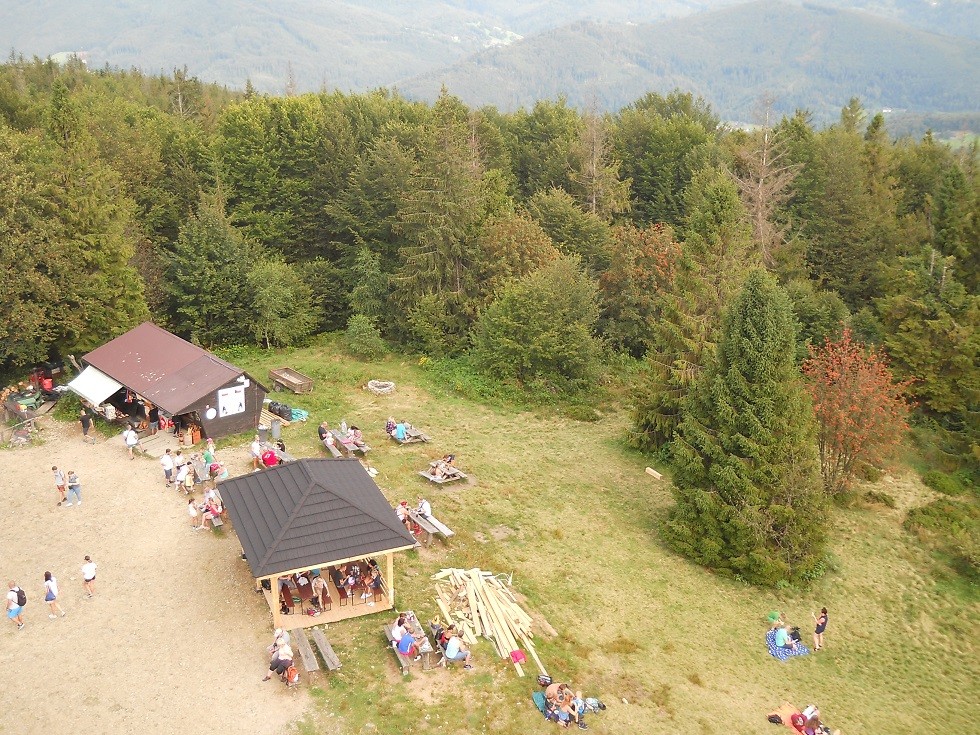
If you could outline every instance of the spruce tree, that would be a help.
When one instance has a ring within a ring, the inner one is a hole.
[[[634,393],[634,443],[642,449],[658,449],[668,444],[681,420],[686,396],[711,361],[720,332],[722,312],[738,288],[748,267],[760,258],[752,249],[751,234],[736,185],[725,171],[708,169],[696,174],[685,196],[688,211],[672,289],[663,294],[659,308],[660,318],[653,323],[645,369]]]
[[[761,270],[753,270],[726,315],[723,333],[717,352],[717,362],[689,397],[684,418],[673,446],[675,462],[674,491],[676,505],[662,532],[670,546],[702,565],[759,584],[798,580],[811,574],[820,557],[824,538],[824,506],[815,447],[815,426],[812,409],[795,363],[795,323],[789,299],[771,276]]]

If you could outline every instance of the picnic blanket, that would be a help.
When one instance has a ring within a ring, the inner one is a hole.
[[[807,647],[798,642],[795,650],[777,646],[775,642],[776,630],[770,630],[766,635],[766,643],[770,654],[781,661],[786,661],[789,657],[803,655],[808,655],[810,651]]]
[[[303,409],[295,408],[291,408],[291,421],[299,421],[306,422],[309,416],[309,412]]]

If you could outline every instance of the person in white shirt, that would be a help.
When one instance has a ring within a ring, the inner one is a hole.
[[[269,680],[274,672],[283,678],[286,670],[293,664],[293,653],[288,643],[283,642],[279,645],[273,655],[269,668],[269,673],[263,678],[263,682]]]
[[[139,444],[139,437],[136,431],[133,429],[132,425],[129,425],[123,434],[124,441],[128,450],[130,459],[135,459],[134,450]]]
[[[417,513],[424,518],[427,518],[432,515],[432,511],[430,503],[422,496],[418,496],[418,502]]]
[[[406,632],[405,626],[406,620],[405,615],[400,615],[392,627],[392,638],[395,644],[399,643]]]
[[[84,558],[86,563],[81,568],[83,576],[83,586],[89,598],[93,597],[95,590],[95,586],[97,565],[87,554]]]
[[[261,464],[262,446],[259,440],[259,436],[255,435],[250,447],[250,451],[253,461],[253,470],[257,470],[261,469],[260,462]]]
[[[54,619],[58,617],[57,612],[62,618],[66,614],[57,601],[58,593],[58,588],[57,581],[53,576],[51,572],[47,571],[44,574],[45,601],[48,602],[51,611],[49,618]]]
[[[174,459],[170,449],[168,448],[165,453],[160,459],[160,463],[163,469],[166,487],[170,487],[173,479]]]
[[[462,660],[464,663],[464,669],[472,669],[471,658],[471,654],[463,645],[461,640],[457,635],[453,635],[447,643],[445,651],[445,659],[451,661],[457,661]]]
[[[6,597],[7,617],[16,625],[18,630],[24,629],[24,623],[22,615],[23,610],[23,606],[19,604],[18,595],[19,588],[14,581],[10,580],[8,584],[9,590]]]

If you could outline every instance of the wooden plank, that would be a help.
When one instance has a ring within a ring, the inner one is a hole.
[[[333,671],[340,669],[342,664],[329,643],[320,629],[313,628],[311,632],[314,642],[323,658],[328,670]]]
[[[321,669],[307,638],[302,628],[292,630],[291,635],[295,638],[303,665],[311,679],[313,674]]]
[[[649,467],[645,468],[646,473],[654,477],[655,479],[660,480],[662,479],[662,474],[651,468]]]
[[[271,428],[273,419],[279,420],[284,428],[285,427],[290,425],[291,421],[282,418],[273,414],[266,408],[264,406],[260,414],[260,423],[265,426]]]

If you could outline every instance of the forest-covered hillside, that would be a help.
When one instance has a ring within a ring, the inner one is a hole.
[[[977,112],[980,84],[974,71],[980,61],[980,44],[975,40],[938,36],[863,13],[767,0],[658,24],[627,25],[582,23],[546,32],[505,47],[488,50],[462,60],[449,68],[398,84],[409,95],[431,100],[443,85],[473,106],[491,104],[506,110],[532,105],[538,99],[565,96],[573,106],[615,110],[649,90],[662,92],[681,87],[704,97],[727,120],[754,121],[759,96],[771,95],[779,112],[809,109],[819,121],[830,121],[851,96],[859,96],[869,108],[941,112]]]
[[[827,493],[844,493],[855,472],[882,464],[876,453],[834,455],[823,445],[866,425],[893,442],[903,434],[905,415],[937,441],[930,461],[973,482],[980,451],[980,182],[977,147],[954,151],[930,138],[892,140],[884,118],[851,99],[831,126],[816,127],[806,113],[776,116],[752,132],[727,129],[708,105],[687,93],[644,94],[612,115],[585,114],[554,100],[511,114],[472,108],[447,93],[430,106],[385,92],[291,96],[235,95],[185,76],[155,77],[27,61],[0,67],[0,359],[8,374],[54,355],[81,354],[149,318],[206,347],[299,345],[319,333],[340,331],[353,354],[376,355],[390,348],[423,356],[488,388],[567,404],[586,420],[615,393],[632,408],[631,444],[678,461],[679,515],[668,540],[704,564],[767,583],[819,574],[823,502],[818,495],[816,442]],[[762,494],[740,502],[738,521],[708,523],[724,537],[754,539],[741,559],[718,561],[717,546],[694,552],[691,537],[704,540],[698,515],[718,505],[697,494],[735,479],[740,494],[750,487]],[[828,435],[831,388],[839,383],[835,360],[853,367],[856,393],[837,399],[847,421]],[[978,555],[975,523],[964,533],[939,534],[955,557],[976,574]],[[853,413],[887,399],[880,416],[854,421]],[[774,539],[790,539],[776,560],[760,550]],[[840,468],[825,465],[828,456],[842,456]],[[787,515],[759,515],[772,504]]]

